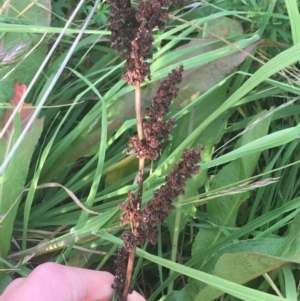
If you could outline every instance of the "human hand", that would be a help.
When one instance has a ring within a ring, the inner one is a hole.
[[[0,301],[93,301],[108,301],[112,299],[113,293],[112,286],[114,282],[114,276],[107,272],[96,271],[79,268],[65,266],[53,263],[44,263],[39,266],[26,278],[19,278],[10,283],[4,292],[0,297]],[[143,297],[134,291],[131,295],[128,296],[128,301],[146,301]]]

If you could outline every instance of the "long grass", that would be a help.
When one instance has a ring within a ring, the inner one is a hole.
[[[224,1],[203,1],[203,6],[185,2],[178,11],[173,9],[169,26],[162,32],[156,30],[154,43],[155,53],[151,68],[152,80],[141,87],[142,97],[147,105],[161,80],[180,63],[185,66],[185,80],[169,114],[177,119],[177,126],[170,142],[166,143],[158,163],[146,162],[143,204],[152,198],[153,191],[163,184],[166,173],[179,158],[185,148],[202,144],[200,174],[189,182],[185,196],[174,202],[176,209],[161,227],[158,246],[147,245],[137,251],[138,256],[135,273],[135,287],[151,301],[161,298],[165,300],[298,300],[297,265],[299,261],[299,168],[299,75],[300,47],[298,34],[299,14],[296,9],[298,1]],[[46,58],[34,84],[27,80],[28,94],[25,101],[32,103],[37,116],[44,119],[43,131],[37,142],[24,178],[25,183],[18,198],[11,200],[3,198],[8,173],[18,168],[16,154],[9,155],[14,146],[9,145],[1,155],[8,168],[2,166],[0,203],[19,204],[13,222],[13,241],[7,254],[0,255],[1,268],[16,269],[15,274],[2,271],[0,277],[13,279],[18,275],[28,275],[35,266],[46,260],[83,267],[95,267],[112,271],[115,249],[121,243],[118,205],[126,199],[128,190],[136,191],[137,160],[126,152],[129,137],[135,130],[133,89],[122,82],[123,63],[109,45],[110,34],[105,27],[95,25],[96,10],[85,22],[71,19],[65,20],[65,28],[37,25],[23,22],[15,24],[0,22],[0,33],[33,35],[37,44],[43,33],[52,53]],[[3,114],[12,95],[12,82],[17,78],[22,82],[22,76],[16,68],[5,83],[11,87],[0,91],[3,98]],[[13,142],[26,136],[17,118],[11,118],[16,131]],[[225,34],[216,26],[225,20],[231,26]],[[82,0],[76,7],[79,15],[85,17]],[[8,212],[0,211],[0,227]],[[89,214],[83,207],[98,213],[98,215]],[[61,41],[55,43],[60,33]],[[27,124],[29,132],[32,124]]]

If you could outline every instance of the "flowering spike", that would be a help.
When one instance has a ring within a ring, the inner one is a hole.
[[[173,166],[173,170],[167,175],[165,184],[160,187],[156,192],[155,190],[153,199],[148,202],[144,210],[137,210],[133,208],[132,203],[134,199],[131,192],[129,195],[129,200],[125,201],[119,208],[125,211],[121,217],[122,224],[123,226],[126,222],[131,224],[131,230],[126,230],[122,238],[124,242],[125,246],[128,251],[132,250],[133,245],[142,245],[146,239],[147,240],[154,244],[156,243],[158,234],[156,227],[159,224],[167,217],[169,211],[175,208],[171,201],[180,195],[184,194],[184,189],[186,181],[192,177],[190,176],[199,173],[200,168],[197,164],[200,159],[200,153],[194,149],[186,149],[183,153],[181,161]]]
[[[175,85],[180,83],[182,79],[183,66],[182,65],[177,69],[172,70],[172,73],[169,73],[168,78],[161,83],[158,90],[153,98],[151,107],[147,107],[145,113],[148,118],[144,118],[142,121],[145,137],[141,140],[136,137],[131,137],[129,141],[129,145],[134,147],[137,151],[137,158],[144,158],[152,160],[156,160],[159,156],[159,152],[162,148],[162,142],[168,139],[168,135],[173,131],[173,127],[175,124],[175,119],[171,118],[167,122],[162,121],[168,112],[168,108],[173,98],[177,97],[178,89]]]

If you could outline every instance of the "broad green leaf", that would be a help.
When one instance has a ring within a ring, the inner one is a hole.
[[[172,109],[180,109],[187,105],[206,91],[226,77],[227,74],[233,71],[233,69],[245,59],[244,53],[240,52],[204,65],[187,71],[180,87],[180,93],[177,99],[173,102]],[[171,154],[185,139],[200,124],[210,115],[214,112],[225,102],[228,89],[229,81],[222,84],[213,92],[194,107],[192,111],[182,116],[177,120],[171,143],[168,153]],[[211,160],[214,147],[220,140],[224,133],[229,115],[225,112],[218,117],[212,125],[204,130],[194,141],[194,145],[199,144],[205,146],[201,153],[201,161],[207,162]],[[190,204],[184,206],[184,210],[181,210],[182,207],[170,212],[166,221],[170,233],[173,246],[171,256],[173,260],[176,258],[176,253],[179,235],[189,221],[195,217],[196,209],[196,205]],[[241,34],[242,31],[239,23],[226,18],[221,18],[207,25],[207,31],[218,36],[229,37],[230,35]],[[198,195],[198,190],[205,182],[207,175],[207,170],[200,170],[199,174],[194,176],[186,184],[184,197],[178,197],[178,203],[184,203],[184,199]],[[191,58],[201,53],[215,49],[219,45],[209,45],[185,54],[184,58]],[[178,48],[178,51],[186,50],[188,46],[192,48],[197,45],[195,40],[188,44]],[[214,40],[204,39],[201,42],[206,43]],[[251,51],[254,44],[246,51]],[[230,59],[229,56],[235,56],[235,59]],[[227,25],[223,24],[227,21]]]
[[[213,112],[225,101],[228,84],[225,83],[207,97],[193,109],[191,113],[186,114],[177,120],[175,129],[172,135],[171,148],[167,151],[170,153],[177,148],[188,135],[209,115]],[[228,114],[224,113],[223,115],[219,116],[211,126],[204,130],[194,142],[195,145],[199,144],[203,145],[204,149],[200,150],[201,156],[201,161],[207,162],[211,160],[214,147],[220,140],[224,133],[227,124]],[[174,237],[174,232],[176,229],[177,235],[181,232],[189,221],[194,217],[196,210],[195,205],[184,205],[184,212],[179,208],[175,211],[170,212],[166,222],[172,238]],[[207,175],[207,170],[202,170],[200,169],[199,175],[195,175],[186,183],[185,190],[185,194],[183,198],[180,198],[182,203],[184,203],[184,199],[198,195],[198,190],[205,182]],[[214,102],[210,100],[214,98]]]
[[[145,182],[145,188],[149,185],[158,177],[170,169],[174,161],[176,162],[180,157],[183,150],[191,145],[196,137],[207,127],[220,115],[232,107],[243,97],[264,81],[269,79],[269,77],[275,74],[279,71],[294,63],[299,59],[300,55],[299,53],[300,45],[298,44],[286,50],[270,60],[256,71],[252,76],[221,105],[214,113],[207,117],[205,121],[198,126],[183,142],[169,157],[165,159]],[[299,127],[295,127],[282,130],[268,136],[272,136],[272,144],[268,140],[269,145],[259,147],[256,144],[257,152],[272,147],[284,144],[286,141],[289,142],[297,137],[299,129]],[[210,163],[219,159],[218,157],[210,162],[203,163],[203,167],[207,168],[216,165]],[[275,143],[274,136],[282,138],[282,143],[278,138]],[[237,158],[243,157],[238,151],[239,155],[234,158]],[[230,158],[226,157],[227,161],[223,161],[228,162]],[[264,141],[263,137],[260,143]],[[284,135],[288,135],[288,137],[284,137]],[[255,142],[261,139],[257,139]],[[223,157],[228,155],[224,155]]]
[[[205,29],[203,33],[204,38],[205,37],[213,37],[217,36],[218,38],[222,38],[226,39],[234,37],[242,34],[243,33],[243,29],[241,23],[231,18],[225,17],[220,17],[218,18],[210,21],[206,23]]]
[[[300,212],[295,217],[289,229],[288,234],[286,237],[256,239],[252,240],[242,241],[228,245],[212,255],[211,259],[203,266],[203,270],[212,274],[236,283],[243,284],[267,272],[277,269],[283,265],[292,262],[300,264],[300,235],[298,230],[300,225]],[[205,286],[193,300],[198,301],[212,301],[224,293],[210,286]]]
[[[246,287],[237,284],[213,275],[208,274],[191,268],[181,264],[171,262],[163,258],[158,257],[146,252],[141,250],[137,250],[138,254],[143,257],[175,271],[176,272],[193,278],[197,280],[205,283],[218,289],[225,290],[223,291],[242,300],[251,301],[287,301],[287,299],[275,296],[270,294]],[[185,298],[181,300],[189,300]]]
[[[210,222],[219,226],[230,227],[235,226],[237,212],[241,204],[248,196],[247,192],[242,194],[230,195],[220,197],[208,202],[207,206],[208,218]],[[212,190],[219,189],[248,178],[251,176],[257,163],[260,153],[255,153],[250,156],[244,157],[236,160],[223,167],[213,180]],[[251,128],[240,138],[236,144],[235,148],[245,145],[267,134],[270,121],[270,117],[264,119],[251,129]],[[194,243],[192,253],[196,252],[208,246],[201,243],[203,237],[207,237],[206,231],[209,231],[212,244],[224,236],[224,235],[220,230],[206,229],[202,229],[197,236]],[[263,112],[256,116],[249,125],[253,123],[262,116],[263,116],[265,112]]]
[[[47,52],[46,38],[39,34],[30,34],[23,31],[19,32],[6,32],[1,35],[0,44],[1,51],[0,64],[0,76],[1,80],[0,91],[1,102],[8,103],[10,99],[18,101],[10,103],[14,106],[19,102],[20,97],[15,98],[18,82],[23,86],[28,85],[43,61]],[[2,220],[0,230],[1,243],[0,248],[0,256],[6,259],[10,246],[12,232],[15,218],[27,175],[29,166],[34,149],[37,143],[43,127],[43,119],[35,121],[19,148],[12,159],[8,167],[2,176],[3,181],[0,188],[0,212]],[[27,24],[39,26],[49,26],[51,17],[51,0],[45,0],[32,1],[28,0],[13,0],[9,1],[1,0],[0,5],[2,12],[4,22],[6,17],[18,24]],[[4,136],[0,141],[0,163],[4,159],[27,120],[31,115],[32,110],[28,104],[23,104],[21,111],[10,126]],[[0,112],[1,130],[12,111],[9,109],[3,119],[4,110]]]
[[[132,173],[136,173],[138,169],[138,159],[134,156],[127,156],[126,158],[114,164],[109,167],[109,171],[104,172],[107,173],[105,180],[105,187],[108,187],[113,184],[124,178]]]
[[[39,119],[34,122],[30,130],[27,134],[21,145],[12,159],[8,167],[2,176],[3,180],[0,187],[0,214],[2,218],[0,226],[0,235],[1,239],[0,250],[0,257],[6,258],[8,252],[10,248],[11,237],[14,221],[20,200],[20,197],[24,188],[26,177],[33,152],[41,133],[43,126],[43,119]],[[11,143],[13,139],[13,129],[12,127],[0,141],[0,162],[4,162],[3,161],[11,146]],[[21,123],[20,125],[22,130],[27,120],[31,115],[33,109],[30,109],[28,104],[25,104],[26,109],[21,109],[20,116]],[[8,116],[12,113],[12,109],[9,109],[6,116],[4,117],[4,121],[8,120]],[[25,87],[26,86],[16,84],[15,87],[16,90],[21,87]],[[15,104],[20,99],[16,98],[11,102]],[[17,128],[14,124],[14,131]],[[2,122],[2,128],[5,123]],[[19,94],[19,98],[23,95]]]
[[[241,293],[242,290],[249,290],[245,286],[232,292],[228,291],[229,285],[234,283],[243,284],[265,273],[279,268],[283,265],[291,262],[299,264],[300,260],[300,235],[298,230],[300,225],[300,213],[298,212],[290,226],[286,237],[256,239],[241,241],[227,245],[213,253],[211,257],[203,267],[203,271],[199,272],[211,276],[204,277],[199,281],[190,281],[189,285],[184,288],[181,292],[182,300],[198,300],[205,301],[214,300],[226,292],[233,296],[237,296],[237,292]],[[277,297],[269,295],[260,298],[245,294],[244,297],[238,296],[243,300],[270,300]],[[216,282],[208,283],[210,278],[215,276],[220,277],[227,281],[223,288],[217,287]],[[192,275],[192,271],[188,276],[197,279]],[[168,296],[164,301],[171,301]],[[177,269],[183,274],[183,270]],[[173,270],[175,267],[168,266]],[[203,244],[207,243],[203,240]]]
[[[247,252],[247,253],[224,254],[219,260],[216,266],[213,274],[227,280],[238,283],[244,283],[249,281],[263,274],[278,268],[284,264],[288,262],[288,261],[260,254],[252,253]],[[199,301],[210,301],[214,300],[225,293],[212,287],[207,286],[192,300]]]
[[[226,234],[222,229],[222,227],[231,227],[235,226],[237,214],[240,206],[248,197],[248,192],[239,194],[222,196],[210,201],[207,205],[208,221],[220,227],[215,229],[204,228],[199,231],[195,239],[192,250],[192,255],[196,254],[204,250],[226,236]],[[235,160],[221,169],[221,171],[214,177],[211,190],[219,189],[240,181],[249,178],[252,174],[259,158],[260,153],[255,153],[253,155]],[[237,148],[242,145],[246,145],[252,141],[267,134],[270,121],[270,117],[262,119],[255,127],[249,126],[266,113],[262,112],[249,123],[248,130],[237,142],[235,146]],[[189,300],[193,300],[197,291],[201,285],[192,279],[188,285],[187,293],[189,297]],[[200,261],[196,266],[200,268],[204,261]]]
[[[167,296],[165,296],[158,300],[159,301],[167,301],[165,300],[172,301],[180,301],[184,300],[185,296],[184,292],[182,291],[172,291],[172,293]]]
[[[224,291],[225,292],[242,300],[249,301],[287,301],[287,299],[262,292],[258,290],[252,289],[221,278],[189,267],[186,265],[179,264],[163,258],[156,256],[138,248],[137,249],[136,253],[146,259],[150,261],[163,266],[174,271],[175,272],[195,279],[199,281],[203,282],[208,285]],[[112,235],[104,231],[99,233],[100,236],[114,243],[121,244],[121,240]],[[184,300],[189,300],[187,299],[181,299]]]

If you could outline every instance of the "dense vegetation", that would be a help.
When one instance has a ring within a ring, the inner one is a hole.
[[[134,287],[149,300],[188,300],[193,301],[234,300],[298,300],[300,237],[299,157],[300,27],[299,0],[247,0],[243,1],[215,0],[198,2],[180,1],[178,6],[169,6],[170,19],[164,29],[154,28],[153,57],[151,61],[151,79],[140,85],[144,108],[149,105],[160,83],[172,70],[182,64],[185,70],[178,95],[171,104],[167,118],[176,118],[176,126],[165,142],[156,161],[146,160],[142,201],[143,207],[153,197],[153,193],[164,183],[166,175],[179,160],[185,148],[197,147],[200,151],[200,172],[186,183],[185,194],[172,201],[175,208],[158,228],[159,236],[156,245],[146,243],[136,250],[137,255],[133,277]],[[0,293],[15,277],[28,275],[35,266],[47,261],[114,272],[113,265],[117,248],[122,244],[119,205],[125,201],[129,190],[136,192],[138,161],[128,148],[128,138],[137,134],[134,106],[134,88],[123,81],[124,63],[117,51],[111,49],[108,26],[109,4],[95,0],[40,0],[35,3],[29,0],[7,1],[1,0],[0,89],[1,102],[0,181]],[[21,108],[13,119],[11,108],[19,104]]]

